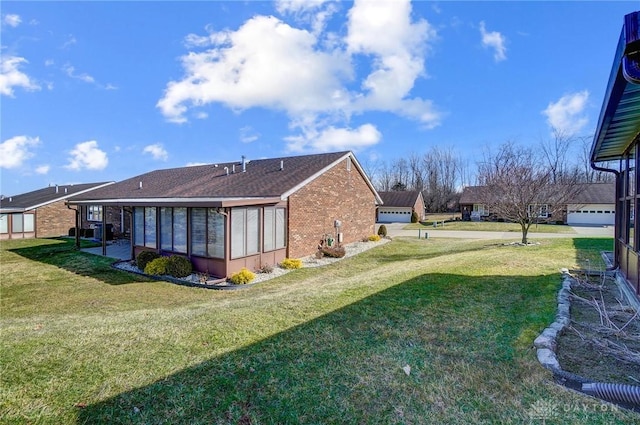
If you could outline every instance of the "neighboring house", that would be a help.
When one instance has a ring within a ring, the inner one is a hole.
[[[613,225],[615,216],[614,183],[594,183],[590,184],[582,184],[573,202],[564,206],[562,216],[556,217],[551,217],[548,212],[552,208],[544,204],[535,206],[536,211],[531,210],[530,214],[542,220],[561,221],[570,225]],[[481,201],[483,188],[479,186],[464,187],[460,200],[460,205],[463,220],[483,220],[499,218],[492,215],[490,210]]]
[[[390,191],[388,192],[378,192],[383,202],[377,209],[376,218],[378,222],[402,222],[407,223],[411,222],[412,213],[416,212],[418,216],[418,220],[424,220],[424,203],[421,191]]]
[[[582,189],[576,196],[572,203],[567,205],[566,222],[569,225],[613,225],[615,221],[615,183],[594,183],[592,184],[584,184]]]
[[[592,167],[598,170],[611,172],[616,176],[615,197],[617,205],[615,219],[614,265],[619,271],[618,276],[628,284],[623,287],[631,288],[636,298],[640,298],[640,276],[639,269],[640,239],[635,229],[640,223],[636,212],[640,206],[638,159],[640,155],[640,52],[640,11],[625,15],[622,31],[617,47],[610,76],[592,146],[590,158]],[[615,169],[604,168],[610,160],[616,162]]]
[[[95,183],[53,186],[22,194],[11,196],[3,196],[0,200],[0,240],[15,239],[53,237],[68,235],[70,229],[76,228],[76,212],[72,209],[67,208],[65,202],[73,196],[86,193],[113,183],[114,182]]]
[[[189,257],[196,270],[217,277],[227,277],[244,267],[255,271],[266,265],[274,265],[286,258],[297,258],[313,254],[327,234],[344,243],[359,241],[375,232],[375,207],[382,201],[352,152],[332,153],[225,163],[151,171],[75,198],[68,203],[81,206],[94,205],[123,207],[132,217],[132,256],[144,250],[153,250],[166,255],[177,254]]]

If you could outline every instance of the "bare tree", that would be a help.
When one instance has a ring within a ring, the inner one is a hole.
[[[407,189],[409,185],[409,179],[410,171],[408,163],[406,159],[402,158],[392,161],[390,172],[392,180],[391,190],[402,191]]]
[[[442,212],[447,211],[448,207],[456,198],[457,194],[457,190],[461,167],[461,159],[450,149],[444,150],[437,147],[433,147],[423,156],[423,162],[426,173],[424,189],[424,195],[426,207],[430,212]]]
[[[579,158],[582,169],[582,180],[587,183],[593,183],[614,182],[615,178],[614,174],[595,170],[591,167],[591,159],[590,157],[591,153],[592,139],[589,135],[584,137],[580,137],[581,145]],[[607,162],[603,164],[598,164],[605,168],[617,168],[615,163],[611,162]]]
[[[573,143],[573,139],[560,129],[553,129],[553,135],[551,139],[544,141],[542,141],[540,145],[542,154],[548,166],[551,173],[552,182],[557,184],[561,182],[561,180],[571,167],[567,160],[567,155]]]
[[[481,201],[489,209],[490,213],[506,220],[520,224],[522,235],[522,243],[528,243],[527,235],[532,224],[537,223],[540,219],[561,214],[568,203],[574,199],[576,194],[581,190],[575,174],[570,182],[568,173],[561,184],[554,183],[554,173],[536,153],[532,148],[519,147],[509,143],[504,143],[494,155],[490,152],[485,153],[483,160],[478,165],[478,178],[481,185],[480,193]]]

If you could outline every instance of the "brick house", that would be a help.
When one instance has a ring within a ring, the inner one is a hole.
[[[86,193],[101,187],[112,184],[111,182],[53,186],[18,195],[0,198],[0,240],[53,237],[68,235],[69,229],[76,228],[76,212],[72,209],[67,208],[66,201],[73,196]]]
[[[411,222],[412,213],[415,212],[418,216],[419,221],[424,219],[425,211],[423,196],[420,191],[391,191],[387,192],[378,192],[384,204],[378,207],[376,213],[376,220],[379,222],[403,222],[407,223]]]
[[[132,217],[132,257],[144,250],[153,250],[165,255],[178,254],[188,257],[196,270],[218,277],[227,277],[244,267],[254,271],[267,264],[273,265],[287,258],[298,258],[315,253],[320,242],[327,235],[343,243],[355,242],[375,232],[375,209],[382,201],[352,152],[330,153],[215,164],[152,171],[73,198],[68,204],[81,206],[96,205],[121,208]]]
[[[615,211],[614,250],[614,268],[618,270],[617,277],[626,283],[620,286],[629,292],[640,304],[640,235],[635,230],[640,224],[638,211],[640,207],[640,176],[638,172],[640,152],[640,10],[624,16],[621,34],[616,47],[614,59],[593,141],[590,155],[591,165],[594,169],[612,173],[615,177],[616,184],[612,190],[616,205]]]
[[[556,222],[560,221],[569,225],[612,225],[615,217],[614,183],[585,183],[578,186],[570,203],[562,206],[562,212],[553,218],[549,212],[553,209],[551,204],[545,204],[543,200],[535,206],[537,217],[542,221]],[[483,186],[469,186],[464,188],[459,201],[463,221],[490,220],[500,219],[491,212],[489,207],[482,202],[483,196]]]

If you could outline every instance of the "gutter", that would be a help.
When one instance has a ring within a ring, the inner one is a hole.
[[[622,222],[622,212],[618,205],[621,194],[622,181],[620,179],[620,172],[617,170],[598,166],[595,162],[592,154],[590,162],[592,169],[599,171],[613,173],[615,176],[615,213],[614,224],[615,222],[614,231],[614,252],[613,265],[605,269],[608,271],[616,270],[619,268],[618,249],[618,241],[621,236],[621,226],[618,224]]]

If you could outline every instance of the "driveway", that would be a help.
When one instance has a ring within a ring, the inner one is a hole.
[[[386,224],[388,236],[394,237],[397,236],[416,237],[425,238],[425,231],[430,239],[432,237],[441,238],[483,239],[512,239],[519,240],[522,236],[520,232],[503,232],[481,231],[432,230],[427,227],[420,230],[405,230],[406,223],[376,223],[376,231],[380,224]],[[614,233],[614,226],[571,226],[576,233],[529,233],[528,237],[534,239],[559,238],[594,237],[613,237]]]

